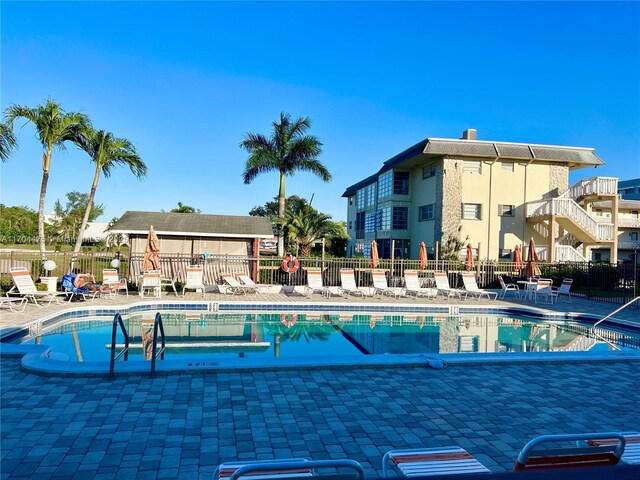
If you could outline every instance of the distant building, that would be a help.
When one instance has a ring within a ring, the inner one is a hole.
[[[622,199],[629,200],[640,200],[640,177],[635,179],[625,180],[618,182],[618,192]]]

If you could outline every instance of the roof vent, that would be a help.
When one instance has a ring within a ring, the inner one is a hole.
[[[463,131],[462,135],[462,139],[467,140],[477,140],[477,130],[475,129],[468,129]]]

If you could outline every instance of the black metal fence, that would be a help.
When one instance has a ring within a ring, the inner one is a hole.
[[[371,267],[369,258],[330,258],[312,257],[299,259],[300,269],[289,274],[282,269],[282,259],[272,256],[252,257],[244,256],[212,255],[205,258],[199,255],[160,254],[161,270],[163,275],[184,283],[186,267],[192,264],[204,265],[204,284],[221,284],[221,274],[247,274],[260,284],[305,285],[307,281],[307,269],[322,269],[323,283],[328,286],[340,286],[340,268],[353,268],[358,286],[372,286]],[[640,265],[616,265],[588,262],[540,263],[541,277],[551,278],[557,287],[565,277],[574,279],[571,291],[574,296],[615,304],[624,304],[639,294]],[[436,271],[447,271],[451,286],[462,286],[460,273],[467,271],[463,262],[458,261],[428,260],[426,268],[421,269],[416,259],[380,259],[378,269],[386,270],[389,286],[403,286],[404,270],[417,270],[420,277],[427,279]],[[144,256],[140,254],[132,254],[127,257],[118,257],[112,253],[100,252],[80,252],[76,264],[76,269],[93,272],[99,282],[102,278],[102,269],[111,268],[114,259],[118,260],[118,270],[132,285],[136,285],[142,272]],[[38,252],[0,252],[0,273],[7,274],[12,266],[26,267],[34,278],[45,276],[55,276],[59,279],[67,272],[71,258],[71,252],[48,253],[47,258],[56,262],[56,267],[52,272],[45,271]],[[482,288],[500,288],[498,274],[512,281],[522,278],[521,271],[514,262],[495,262],[481,261],[474,265],[478,285]],[[11,280],[5,276],[2,283],[11,285]]]

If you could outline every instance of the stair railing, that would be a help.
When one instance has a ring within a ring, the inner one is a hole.
[[[129,343],[129,337],[123,322],[121,315],[118,312],[114,317],[112,331],[110,357],[109,380],[113,380],[115,377],[115,364],[120,358],[124,357],[124,361],[128,361]],[[116,338],[118,326],[124,337],[124,347],[116,356]]]

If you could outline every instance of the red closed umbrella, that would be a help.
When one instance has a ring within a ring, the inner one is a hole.
[[[529,243],[527,258],[527,262],[524,270],[524,275],[529,278],[533,277],[537,277],[541,275],[541,271],[536,262],[539,262],[539,258],[535,249],[535,243],[532,237]]]
[[[519,245],[516,245],[514,251],[513,257],[514,265],[514,269],[519,272],[522,268],[522,253]]]
[[[377,244],[374,239],[371,244],[370,255],[370,267],[373,268],[377,268],[379,265],[379,256],[378,251]]]
[[[419,248],[418,260],[418,264],[419,268],[424,269],[428,268],[427,267],[427,263],[428,259],[427,255],[426,246],[424,242],[421,242]]]
[[[467,246],[466,250],[466,254],[465,269],[469,271],[473,269],[474,267],[473,252],[472,247],[470,243],[468,243]]]
[[[146,245],[143,264],[143,270],[160,270],[160,264],[159,253],[160,247],[159,240],[152,225],[150,226],[147,243]]]

